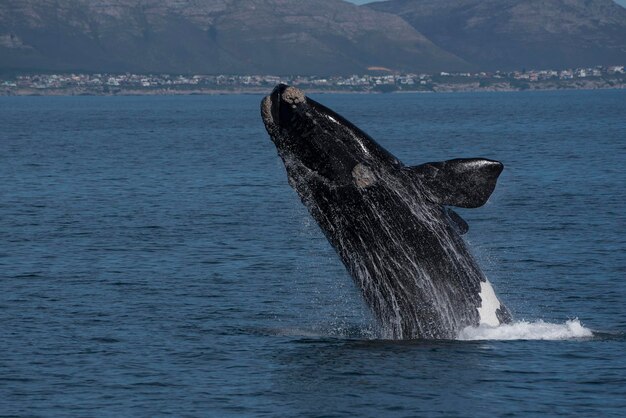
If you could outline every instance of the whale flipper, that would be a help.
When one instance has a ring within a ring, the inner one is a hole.
[[[462,235],[467,233],[469,230],[469,226],[465,220],[457,213],[453,210],[449,208],[445,208],[448,218],[452,225],[456,228],[458,233]]]
[[[470,159],[456,159],[440,162],[432,162],[408,168],[412,175],[429,190],[433,203],[466,208],[476,208],[485,204],[495,188],[497,179],[503,169],[503,164],[497,161],[477,158]]]

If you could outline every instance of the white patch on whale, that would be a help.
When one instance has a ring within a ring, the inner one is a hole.
[[[354,167],[352,171],[352,175],[356,185],[360,188],[365,188],[375,183],[376,179],[375,175],[370,168],[360,163]]]
[[[326,118],[333,122],[333,123],[338,124],[340,123],[336,120],[336,119],[329,115],[326,115]]]
[[[487,280],[481,283],[481,290],[479,295],[481,299],[481,305],[478,309],[477,307],[480,318],[480,324],[483,324],[496,327],[501,324],[495,312],[500,308],[500,304],[491,285]]]

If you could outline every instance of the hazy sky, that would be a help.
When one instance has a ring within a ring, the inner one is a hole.
[[[347,0],[357,4],[362,4],[371,2],[373,0]],[[617,3],[625,7],[626,7],[626,0],[613,0]]]

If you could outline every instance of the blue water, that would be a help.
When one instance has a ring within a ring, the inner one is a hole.
[[[530,338],[541,338],[540,321],[565,329],[566,321],[577,318],[594,336],[551,340],[380,341],[369,314],[341,263],[287,183],[283,167],[258,115],[260,96],[0,98],[0,415],[19,416],[435,416],[624,415],[626,396],[626,91],[413,95],[327,95],[315,97],[348,117],[409,165],[459,157],[488,157],[506,164],[495,193],[484,208],[460,211],[471,227],[466,239],[498,293],[520,324],[530,324]]]

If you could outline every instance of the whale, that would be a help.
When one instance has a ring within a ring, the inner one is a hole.
[[[268,134],[285,166],[288,181],[337,253],[370,308],[383,339],[455,339],[465,327],[488,326],[495,327],[512,321],[510,312],[499,300],[492,285],[480,268],[462,236],[469,230],[468,224],[452,207],[477,208],[485,204],[495,189],[497,180],[504,168],[502,163],[485,158],[461,158],[410,166],[405,165],[368,135],[342,116],[307,96],[298,88],[279,83],[261,102],[261,116]]]

